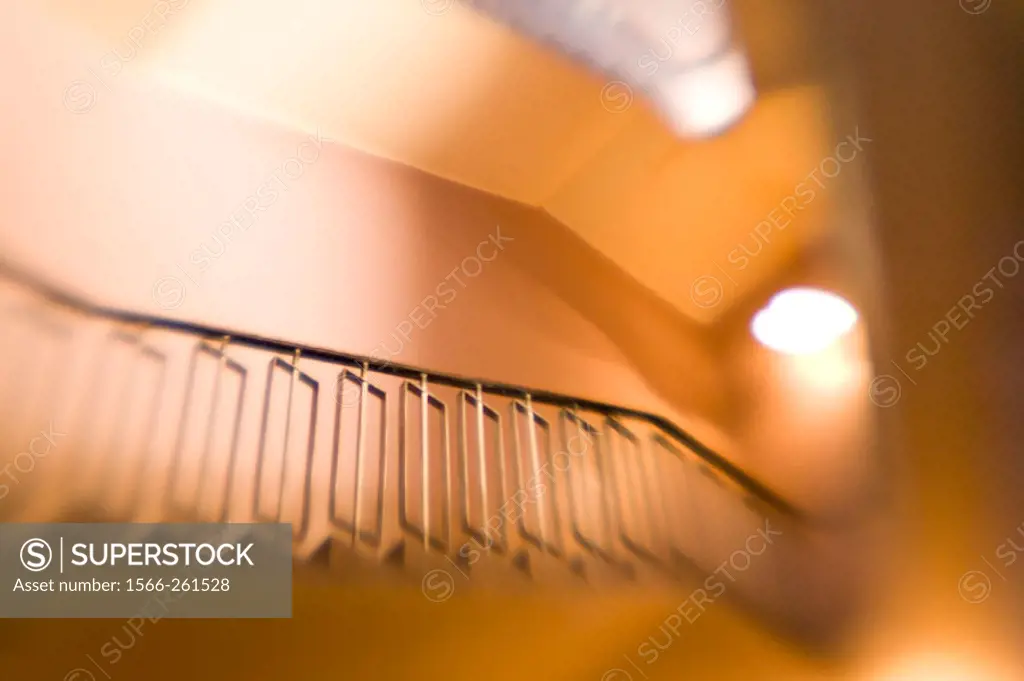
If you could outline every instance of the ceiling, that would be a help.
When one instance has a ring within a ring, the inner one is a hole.
[[[494,194],[543,208],[676,308],[698,322],[711,323],[746,293],[781,269],[826,226],[831,204],[827,193],[794,215],[790,226],[775,232],[742,269],[727,258],[741,244],[757,249],[753,231],[827,155],[831,146],[824,95],[802,57],[807,37],[804,1],[784,0],[775,3],[741,2],[736,11],[758,84],[759,100],[745,119],[722,136],[701,142],[676,140],[639,97],[621,90],[610,95],[600,78],[451,0],[292,0],[285,2],[238,0],[112,0],[100,10],[73,0],[47,0],[51,9],[126,54],[133,35],[146,70],[190,92],[305,130],[320,129],[328,138]],[[722,293],[714,305],[694,294],[696,284]]]

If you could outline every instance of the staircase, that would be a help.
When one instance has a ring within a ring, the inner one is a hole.
[[[783,499],[669,421],[654,414],[548,392],[437,373],[365,357],[97,306],[6,264],[0,267],[0,312],[4,327],[0,357],[0,440],[13,457],[1,462],[0,519],[7,521],[133,521],[290,522],[297,564],[337,579],[384,578],[417,582],[428,601],[443,602],[457,591],[535,589],[648,589],[686,594],[693,605],[678,611],[689,619],[723,596],[778,629],[795,632],[808,617],[797,605],[804,586],[795,574],[811,565],[814,542],[811,521]]]

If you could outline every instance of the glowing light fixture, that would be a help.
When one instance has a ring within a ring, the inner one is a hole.
[[[756,94],[745,55],[738,50],[734,49],[707,63],[695,66],[682,73],[660,77],[648,86],[653,98],[671,126],[682,136],[699,138],[717,135],[738,122],[754,103]]]
[[[471,6],[525,35],[549,45],[619,84],[645,91],[669,127],[683,138],[704,138],[720,134],[740,120],[756,100],[756,92],[746,54],[736,38],[728,0],[471,0]]]
[[[858,320],[858,314],[851,304],[836,294],[813,288],[791,288],[776,294],[763,309],[754,316],[751,327],[754,337],[765,346],[782,353],[794,355],[812,354],[824,350],[852,329]]]

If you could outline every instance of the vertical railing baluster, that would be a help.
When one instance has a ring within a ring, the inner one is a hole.
[[[184,393],[182,411],[178,424],[176,441],[168,474],[167,488],[164,492],[165,497],[163,502],[166,508],[172,509],[176,508],[179,476],[182,465],[183,452],[185,437],[189,420],[191,399],[193,394],[199,357],[199,346],[197,346],[190,358],[186,383]]]
[[[454,505],[452,495],[452,487],[451,480],[452,470],[451,453],[447,406],[438,400],[441,417],[441,439],[443,450],[442,462],[443,470],[444,496],[443,517],[445,544],[445,551],[449,550],[454,544],[454,523],[452,519]]]
[[[585,453],[581,461],[575,463],[577,474],[573,475],[570,471],[567,482],[570,495],[570,518],[574,519],[578,518],[577,513],[582,512],[589,520],[589,485],[587,484],[588,472],[586,465],[586,458]],[[578,405],[574,404],[570,412],[576,424],[578,436],[582,437],[584,433],[582,421],[578,411]],[[578,490],[573,489],[577,480],[581,483]],[[567,450],[571,450],[568,437],[565,444]],[[567,451],[567,455],[572,455],[572,451]],[[583,509],[578,508],[582,501]],[[570,459],[570,466],[574,465]],[[578,492],[575,496],[572,492]]]
[[[662,506],[657,463],[655,459],[656,454],[648,440],[639,440],[638,445],[638,453],[641,465],[641,474],[643,483],[642,492],[647,500],[647,515],[650,526],[649,538],[653,549],[660,555],[667,555],[667,527],[664,520],[664,510]]]
[[[230,338],[225,336],[221,341],[217,363],[211,406],[206,425],[203,448],[201,456],[199,479],[195,501],[196,513],[200,511],[205,496],[209,462],[211,458],[211,448],[215,426],[222,378],[227,359],[225,350]]]
[[[227,466],[224,497],[218,522],[226,522],[231,512],[234,487],[238,445],[245,405],[245,396],[248,383],[248,373],[238,362],[230,361],[228,365],[238,372],[239,380],[239,386],[237,396],[237,401],[232,429],[231,441]]]
[[[387,488],[388,468],[387,446],[388,441],[388,412],[386,394],[383,390],[379,394],[381,402],[380,410],[381,415],[379,455],[380,454],[377,505],[376,517],[377,523],[377,538],[378,546],[383,548],[385,531],[385,493]],[[368,368],[368,363],[363,365]]]
[[[288,449],[290,438],[290,432],[293,415],[294,389],[299,373],[298,365],[302,350],[296,349],[293,355],[286,410],[286,419],[284,431],[284,437],[281,461],[281,473],[278,494],[278,505],[276,519],[279,523],[283,516],[284,499],[287,474]]]
[[[429,471],[428,416],[429,390],[426,373],[421,373],[421,463],[422,477],[421,481],[422,493],[422,511],[423,519],[424,551],[430,551],[430,531],[429,484],[430,480]]]
[[[487,530],[487,524],[489,511],[488,496],[488,483],[489,479],[486,459],[484,429],[484,406],[482,385],[478,383],[476,387],[476,412],[478,457],[481,493],[482,516],[485,534]],[[468,518],[468,508],[466,514]]]
[[[354,504],[352,545],[355,546],[360,536],[361,520],[361,510],[363,478],[363,447],[365,439],[365,411],[368,393],[368,363],[364,361],[361,370],[360,399],[357,420],[357,430],[355,460],[356,469],[355,476]]]
[[[529,433],[529,442],[534,475],[540,476],[540,466],[533,407],[532,404],[532,396],[527,392],[525,401],[527,414]],[[547,540],[545,506],[542,499],[535,500],[537,506],[541,545],[547,550],[549,545]]]

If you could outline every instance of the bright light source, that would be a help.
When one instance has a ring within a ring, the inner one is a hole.
[[[769,301],[768,305],[756,314],[750,327],[755,338],[764,345],[779,352],[795,355],[816,353],[825,349],[853,328],[859,316],[853,306],[840,296],[826,291],[810,288],[793,288],[778,293]]]
[[[667,121],[681,134],[690,137],[707,137],[719,134],[740,120],[755,100],[756,94],[746,57],[739,49],[732,49],[713,61],[672,75],[660,74],[650,84],[651,94],[671,120]]]
[[[996,668],[994,659],[990,659],[978,654],[970,656],[955,657],[950,653],[930,653],[902,661],[897,668],[892,669],[881,675],[871,675],[881,681],[1005,681],[1012,678],[1019,678],[1018,674],[1010,673]]]

